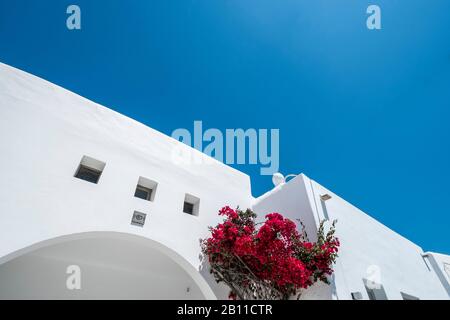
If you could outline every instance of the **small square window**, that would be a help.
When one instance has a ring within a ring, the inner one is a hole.
[[[146,217],[146,215],[147,214],[135,211],[134,211],[131,223],[132,225],[137,226],[143,227],[145,223]]]
[[[89,157],[84,156],[81,161],[79,166],[75,174],[75,177],[92,183],[97,184],[104,169],[105,163]]]
[[[141,199],[153,202],[158,183],[154,181],[146,178],[140,177],[139,178],[138,183],[135,191],[134,196]]]
[[[200,199],[196,197],[186,193],[183,205],[183,212],[191,215],[198,216],[199,212],[199,209]]]

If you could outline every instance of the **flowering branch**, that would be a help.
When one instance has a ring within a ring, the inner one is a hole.
[[[251,209],[243,210],[224,207],[219,211],[219,215],[226,216],[225,220],[214,228],[210,228],[211,236],[202,241],[202,252],[208,259],[212,273],[217,282],[223,282],[231,288],[230,298],[243,300],[252,299],[287,299],[318,281],[329,283],[328,278],[333,272],[332,265],[337,257],[339,242],[335,235],[335,220],[325,235],[323,220],[320,224],[317,233],[317,242],[313,243],[308,240],[303,223],[302,232],[298,232],[295,223],[277,213],[266,214],[266,220],[257,230],[255,221],[256,215]]]

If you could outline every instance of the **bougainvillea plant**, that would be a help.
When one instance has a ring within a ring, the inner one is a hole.
[[[233,209],[227,206],[219,210],[219,215],[225,216],[225,220],[214,228],[210,227],[211,236],[201,241],[202,252],[209,262],[211,272],[217,282],[223,282],[231,289],[229,298],[242,300],[253,299],[263,300],[282,299],[288,299],[294,296],[300,297],[302,291],[318,281],[329,283],[329,277],[333,272],[332,266],[337,256],[339,242],[335,235],[335,220],[325,235],[323,220],[318,229],[316,242],[310,242],[305,231],[305,227],[301,223],[301,231],[299,232],[295,223],[278,213],[271,213],[265,216],[265,222],[259,224],[255,222],[256,214],[250,210]]]

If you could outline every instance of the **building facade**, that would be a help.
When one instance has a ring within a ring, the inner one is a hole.
[[[276,211],[292,219],[302,219],[309,234],[315,234],[319,221],[339,219],[337,234],[341,241],[341,248],[331,285],[318,284],[304,292],[303,299],[449,299],[450,257],[443,255],[423,252],[421,248],[394,232],[304,175],[300,175],[257,198],[252,197],[250,178],[245,174],[212,159],[205,164],[176,162],[178,152],[201,156],[200,152],[144,125],[46,81],[0,63],[0,165],[4,169],[0,190],[0,299],[226,299],[228,288],[216,284],[209,274],[208,267],[200,257],[199,240],[208,236],[208,226],[216,225],[221,219],[217,214],[218,209],[226,205],[251,208],[261,215]]]

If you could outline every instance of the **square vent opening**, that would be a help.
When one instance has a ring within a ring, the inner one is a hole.
[[[146,214],[145,213],[137,212],[139,211],[134,211],[132,218],[131,225],[142,227],[144,226],[146,218]]]

